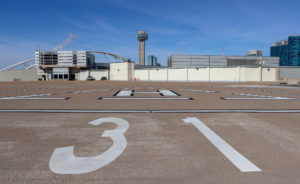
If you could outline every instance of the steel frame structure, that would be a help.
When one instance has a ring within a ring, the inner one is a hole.
[[[24,65],[27,67],[24,69],[29,69],[33,68],[35,64],[31,64],[30,66],[26,65],[26,64],[34,61],[36,59],[31,59],[23,61],[22,61],[15,64],[9,66],[2,69],[0,69],[0,71],[9,71],[14,68],[18,66]]]

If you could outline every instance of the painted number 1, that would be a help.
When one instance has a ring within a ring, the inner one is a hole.
[[[105,130],[101,136],[104,137],[110,137],[113,141],[113,145],[108,150],[101,154],[96,156],[90,157],[76,157],[74,154],[74,146],[64,147],[55,149],[51,157],[49,164],[50,169],[55,173],[60,174],[80,174],[95,171],[107,165],[120,156],[127,146],[127,142],[124,134],[128,128],[129,124],[126,120],[119,118],[101,118],[88,123],[96,126],[106,122],[111,122],[117,124],[117,128],[113,130]]]

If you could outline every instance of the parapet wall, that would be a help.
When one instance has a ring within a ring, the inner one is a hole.
[[[172,69],[168,68],[160,69],[135,69],[134,75],[134,79],[138,81],[204,81],[227,82],[243,82],[258,81],[273,82],[278,81],[278,68],[248,68],[238,67],[236,68],[194,68]]]
[[[90,77],[91,76],[96,80],[101,80],[102,77],[106,77],[108,80],[109,74],[109,70],[91,70],[90,73]],[[80,71],[78,78],[78,80],[86,80],[89,74],[89,73],[86,69],[85,71]]]
[[[38,80],[37,71],[36,69],[30,69],[26,70],[19,70],[5,71],[1,71],[0,74],[0,81],[36,81]]]

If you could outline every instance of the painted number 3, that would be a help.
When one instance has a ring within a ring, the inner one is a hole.
[[[89,122],[89,124],[96,126],[106,122],[111,122],[117,124],[117,128],[113,130],[105,130],[101,136],[104,137],[110,137],[113,141],[113,145],[108,150],[101,154],[96,156],[90,157],[76,157],[74,154],[74,146],[64,147],[55,149],[51,157],[49,164],[50,169],[55,173],[62,174],[77,174],[86,173],[90,172],[95,171],[107,165],[120,156],[127,146],[127,142],[124,134],[128,128],[129,124],[126,120],[119,118],[102,118]]]

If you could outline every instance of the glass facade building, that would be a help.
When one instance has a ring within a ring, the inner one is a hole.
[[[148,57],[148,61],[147,65],[152,66],[157,66],[157,57],[156,57],[152,55],[151,55],[149,56]]]
[[[288,57],[288,65],[291,66],[300,66],[300,35],[298,36],[290,36],[288,39],[288,48],[289,52]]]
[[[276,57],[280,57],[280,66],[300,66],[300,35],[295,35],[297,36],[290,36],[289,35],[288,40],[285,40],[277,42],[274,43],[270,50],[270,56]]]

